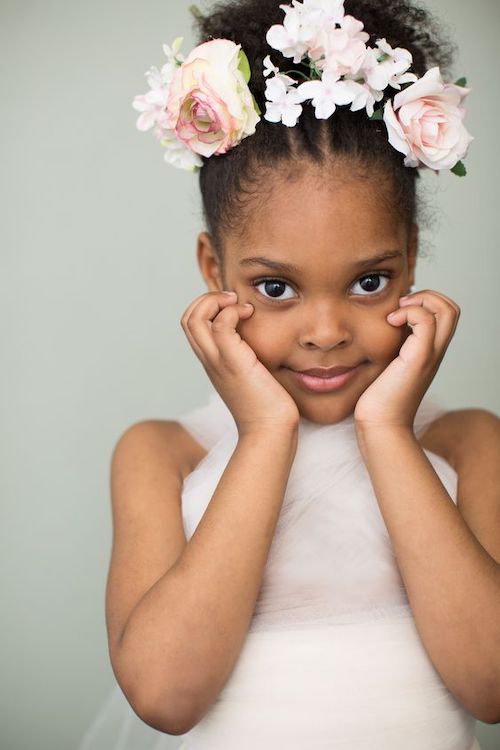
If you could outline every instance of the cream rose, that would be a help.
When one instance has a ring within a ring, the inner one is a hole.
[[[250,76],[247,59],[240,51],[242,47],[227,39],[216,39],[196,46],[175,72],[170,85],[166,111],[169,126],[180,140],[192,151],[206,157],[227,152],[244,138],[254,133],[260,117],[247,84]]]
[[[393,104],[389,100],[384,109],[384,120],[386,124],[391,145],[405,155],[405,165],[409,167],[418,167],[423,165],[436,171],[451,169],[466,155],[469,145],[473,138],[466,129],[463,123],[465,112],[462,104],[470,89],[453,84],[445,84],[442,79],[439,68],[435,66],[414,83],[403,90],[394,97]]]

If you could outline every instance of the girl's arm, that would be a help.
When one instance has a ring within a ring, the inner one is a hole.
[[[182,734],[198,723],[219,695],[240,654],[256,602],[297,445],[297,427],[270,426],[246,431],[242,434],[198,526],[175,563],[156,580],[133,608],[119,640],[113,646],[113,668],[136,713],[150,726],[169,734]],[[120,482],[114,481],[113,502],[116,528],[120,526],[119,514],[126,495],[132,504],[139,502],[139,487],[145,495],[142,477],[128,470],[138,450],[129,440],[121,453],[119,445],[114,455],[112,477],[121,476]],[[148,472],[157,486],[170,487],[169,497],[163,497],[171,519],[167,526],[181,526],[180,485],[174,492],[175,469],[171,469],[172,479],[165,476],[165,458],[158,453],[157,466],[149,466]],[[158,519],[163,519],[160,529],[167,538],[166,510],[159,511],[147,521],[156,529]],[[139,527],[138,519],[130,524],[130,542]],[[141,543],[141,555],[145,555],[148,542],[145,537]],[[130,578],[135,582],[139,574],[135,564]],[[143,502],[141,515],[152,506]],[[153,452],[148,450],[148,463]]]
[[[483,411],[483,418],[474,417],[476,427],[473,431],[462,421],[461,439],[455,434],[455,462],[459,480],[458,503],[472,528],[477,528],[482,545],[453,502],[410,428],[393,425],[371,427],[357,423],[358,443],[372,480],[378,503],[389,533],[420,636],[435,667],[452,693],[478,719],[487,723],[500,723],[500,420],[493,414]]]
[[[297,445],[299,414],[296,403],[237,332],[238,325],[253,314],[253,306],[239,303],[237,293],[216,290],[198,296],[186,309],[180,321],[190,344],[233,417],[239,440],[204,514],[188,544],[184,533],[181,508],[181,464],[185,464],[173,434],[166,449],[159,450],[156,438],[144,447],[142,440],[120,440],[113,457],[112,468],[114,536],[108,612],[113,668],[135,711],[150,725],[172,735],[184,733],[201,719],[219,695],[239,656],[253,613]]]

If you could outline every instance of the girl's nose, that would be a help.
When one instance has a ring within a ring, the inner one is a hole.
[[[311,306],[308,311],[304,311],[299,342],[304,348],[313,349],[317,348],[327,350],[347,345],[352,342],[352,334],[350,328],[346,323],[345,317],[338,306],[329,304]]]

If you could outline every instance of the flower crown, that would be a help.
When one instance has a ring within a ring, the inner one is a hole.
[[[402,48],[393,49],[385,39],[377,39],[375,47],[366,46],[369,38],[361,21],[345,13],[343,0],[292,0],[291,4],[279,6],[285,13],[284,23],[271,26],[266,35],[267,44],[301,68],[283,71],[273,64],[268,54],[264,60],[266,109],[264,119],[293,128],[302,113],[304,101],[311,101],[317,119],[328,119],[341,106],[349,106],[351,111],[364,110],[371,120],[384,120],[387,130],[389,143],[404,155],[404,166],[432,169],[436,172],[449,169],[458,176],[466,175],[463,159],[473,138],[465,128],[463,101],[470,91],[464,78],[453,84],[443,82],[439,67],[432,67],[420,79],[410,70],[413,60],[410,52]],[[144,131],[154,128],[153,133],[165,148],[164,160],[176,167],[197,172],[203,163],[201,158],[225,153],[254,133],[262,114],[248,86],[251,74],[248,58],[239,45],[227,39],[214,39],[196,46],[186,58],[179,52],[184,37],[177,37],[171,46],[163,45],[167,61],[161,69],[153,66],[145,74],[151,91],[135,97],[131,106],[141,113],[136,122],[137,129]]]

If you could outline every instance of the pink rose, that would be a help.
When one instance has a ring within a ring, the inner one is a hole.
[[[240,56],[241,46],[225,39],[216,39],[196,46],[175,72],[170,85],[167,107],[168,126],[175,131],[177,137],[192,151],[206,157],[226,152],[246,137],[254,133],[259,118],[248,84],[249,72]]]
[[[411,167],[426,166],[436,171],[453,168],[466,155],[469,145],[473,138],[466,129],[463,123],[465,112],[462,104],[470,89],[452,84],[444,84],[438,67],[434,67],[414,83],[403,90],[394,97],[394,102],[388,101],[384,110],[384,120],[386,124],[391,145],[405,155],[405,165]]]

